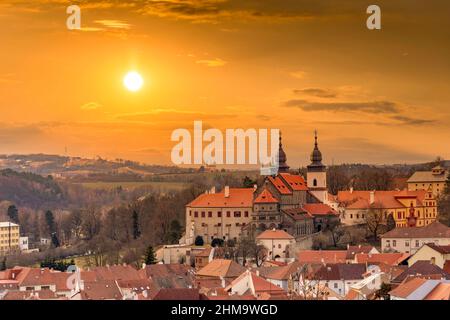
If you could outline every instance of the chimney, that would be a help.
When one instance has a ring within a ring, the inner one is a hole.
[[[253,187],[254,191],[256,191],[258,186],[256,185],[258,184],[254,184]]]
[[[375,191],[370,191],[370,204],[372,205],[375,201]]]
[[[260,274],[259,270],[256,270],[256,276],[259,276]]]
[[[225,186],[224,191],[224,196],[225,198],[229,198],[230,194],[229,186]]]
[[[210,194],[215,194],[216,189],[215,186],[213,186],[210,191]]]
[[[224,277],[220,276],[221,284],[222,288],[225,288],[226,287],[226,283]]]
[[[353,187],[350,187],[350,192],[352,195],[353,191]]]

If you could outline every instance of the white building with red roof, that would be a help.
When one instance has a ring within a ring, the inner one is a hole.
[[[269,259],[274,260],[278,258],[290,258],[291,252],[289,251],[296,242],[294,237],[283,230],[271,229],[273,230],[267,230],[258,235],[256,238],[257,243],[264,246],[267,250],[268,256]]]
[[[251,217],[253,208],[254,188],[230,188],[227,185],[223,190],[217,193],[213,190],[207,192],[199,196],[190,203],[186,205],[186,229],[185,242],[188,244],[193,244],[197,236],[202,237],[204,243],[209,243],[216,238],[224,240],[234,239],[236,240],[241,236],[243,228],[251,222]]]

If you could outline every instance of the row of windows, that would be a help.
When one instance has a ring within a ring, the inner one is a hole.
[[[0,244],[9,244],[10,242],[13,243],[17,243],[19,242],[18,239],[11,239],[11,241],[7,240],[0,240]]]
[[[246,223],[235,223],[236,228],[237,227],[242,226],[246,226]],[[217,223],[217,224],[213,226],[216,227],[222,227],[222,223]],[[208,227],[208,224],[204,223],[202,223],[201,226],[204,227]],[[231,224],[226,224],[225,227],[230,227],[233,225]]]
[[[9,236],[9,233],[5,233],[7,234],[0,234],[0,238],[9,238],[10,234]],[[19,235],[19,233],[11,233],[11,237],[18,237]]]
[[[18,231],[19,229],[19,227],[2,227],[1,226],[0,231],[7,232],[11,231],[9,230],[14,231]]]
[[[415,240],[415,242],[411,244],[414,244],[416,248],[417,248],[424,244],[425,243],[423,240],[421,244],[419,240]],[[409,247],[411,243],[409,240],[405,240],[404,243],[405,247]],[[392,247],[396,247],[397,245],[397,240],[392,240]],[[391,242],[390,240],[386,240],[386,246],[391,246]],[[438,240],[436,240],[432,241],[436,244],[438,244]]]
[[[233,217],[242,217],[242,215],[241,211],[234,211],[233,213]],[[200,212],[200,217],[204,218],[206,217],[206,213],[207,212],[204,211]],[[213,216],[213,212],[209,211],[207,213],[207,217],[210,218],[214,217]],[[219,211],[217,213],[217,218],[221,218],[222,217],[222,213],[223,212]],[[198,211],[194,211],[194,217],[197,218],[199,217],[199,213]],[[245,217],[249,217],[249,212],[247,211],[245,211],[243,215]],[[229,211],[226,212],[226,217],[231,217],[231,212]],[[192,212],[190,210],[189,212],[189,216],[192,216]]]

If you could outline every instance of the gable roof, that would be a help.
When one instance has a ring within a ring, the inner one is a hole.
[[[328,205],[323,203],[311,203],[307,204],[303,204],[302,209],[306,211],[309,215],[314,216],[330,215],[334,215],[336,216],[340,214],[337,212],[332,208]]]
[[[356,245],[358,246],[349,246],[348,245],[346,258],[349,259],[354,259],[356,254],[363,253],[370,253],[373,249],[377,250],[374,247],[369,245],[365,246],[361,245]]]
[[[417,200],[419,206],[421,206],[427,195],[427,191],[423,190],[412,191],[406,190],[398,191],[393,190],[389,191],[338,191],[337,200],[340,204],[348,209],[361,209],[378,208],[382,209],[399,208],[405,208],[405,205],[398,200],[400,199],[409,198]],[[373,193],[373,204],[370,203],[371,193]]]
[[[389,292],[390,295],[393,296],[407,299],[406,298],[420,287],[425,283],[427,282],[427,280],[423,278],[413,278],[401,284],[397,287]]]
[[[437,245],[433,243],[427,243],[425,245],[442,254],[450,254],[450,245]]]
[[[407,269],[397,277],[391,281],[394,282],[403,282],[406,278],[416,276],[427,276],[444,278],[450,280],[450,275],[442,269],[436,265],[431,263],[428,261],[418,261]]]
[[[158,289],[165,288],[185,288],[192,287],[194,283],[194,270],[189,266],[182,264],[153,264],[151,265],[146,265],[145,268],[141,270],[152,282]]]
[[[288,208],[290,209],[286,209],[280,210],[286,215],[294,220],[299,221],[301,220],[312,219],[312,216],[306,212],[305,211],[303,208]]]
[[[245,271],[246,269],[242,266],[232,260],[220,259],[214,259],[204,267],[197,272],[197,276],[211,277],[215,277],[232,278],[237,277]]]
[[[258,195],[254,201],[254,203],[277,203],[279,202],[272,194],[268,189],[264,188],[264,190]]]
[[[410,257],[410,254],[404,253],[380,253],[376,254],[358,253],[355,257],[356,262],[361,263],[368,263],[368,264],[372,263],[377,264],[382,263],[386,265],[395,266],[400,264],[404,261]]]
[[[198,288],[163,288],[154,294],[151,298],[153,300],[200,300],[200,293]]]
[[[223,191],[219,193],[205,193],[200,195],[195,199],[185,206],[194,208],[213,207],[230,207],[228,208],[237,207],[246,207],[244,208],[252,207],[253,202],[253,198],[254,188],[229,188],[229,197],[225,197],[225,192]]]
[[[347,251],[341,250],[300,250],[297,255],[298,261],[301,263],[345,263],[346,259]]]
[[[267,267],[265,271],[262,275],[264,278],[278,280],[288,280],[291,274],[295,273],[296,272],[300,269],[302,265],[297,261],[295,261],[285,266],[275,267]]]
[[[328,264],[324,265],[315,272],[313,274],[312,278],[318,280],[324,280],[328,281],[337,280],[356,280],[363,279],[366,272],[366,264],[356,264],[338,263],[336,264]]]
[[[436,174],[431,171],[417,171],[406,181],[409,183],[413,183],[434,182],[445,182],[446,180],[446,176],[447,174],[445,172],[441,174]]]
[[[307,191],[308,189],[307,184],[303,177],[299,175],[296,175],[288,173],[280,173],[279,176],[292,190],[297,191]]]
[[[441,282],[426,296],[424,300],[450,300],[450,283],[443,283]]]
[[[279,176],[274,177],[270,176],[268,179],[277,190],[282,194],[292,194],[292,192],[291,190]]]
[[[437,221],[423,227],[396,228],[381,235],[381,238],[450,238],[450,228]]]
[[[294,237],[285,231],[283,230],[277,230],[273,229],[275,230],[266,230],[260,234],[256,237],[257,240],[270,239],[285,239],[290,240],[295,239]]]

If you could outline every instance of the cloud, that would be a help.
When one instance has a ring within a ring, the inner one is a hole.
[[[214,59],[198,60],[197,59],[196,63],[199,64],[209,67],[221,67],[227,64],[227,62],[221,59],[217,58]]]
[[[422,119],[412,118],[407,116],[399,115],[393,115],[395,116],[391,116],[391,118],[400,122],[406,125],[421,125],[434,123],[438,122],[436,120],[428,119]]]
[[[314,102],[306,100],[298,99],[293,99],[284,103],[284,106],[289,107],[297,107],[305,111],[311,112],[318,111],[345,112],[350,112],[361,111],[367,113],[377,114],[382,113],[395,113],[399,112],[399,108],[397,104],[393,102],[387,101],[359,102]]]
[[[119,29],[127,29],[125,30],[131,29],[132,25],[123,21],[119,20],[95,20],[94,22],[98,24],[102,25],[108,28]]]
[[[94,102],[91,102],[87,103],[82,106],[81,107],[82,110],[95,110],[101,108],[102,106],[101,104]]]
[[[116,116],[117,119],[129,121],[133,121],[144,122],[148,121],[152,122],[159,121],[175,121],[186,120],[193,121],[198,120],[227,119],[234,118],[238,116],[236,114],[214,113],[206,113],[194,111],[188,111],[173,109],[156,109],[151,111],[147,112],[124,114],[120,114]]]
[[[291,72],[290,75],[291,76],[297,79],[304,79],[307,75],[307,73],[303,71],[293,71],[295,72]]]
[[[323,98],[333,98],[337,97],[337,93],[333,91],[328,89],[314,88],[306,88],[302,89],[296,89],[292,91],[296,94],[302,94]]]
[[[343,161],[355,163],[369,163],[373,164],[390,163],[399,163],[428,161],[430,159],[430,155],[416,150],[406,150],[396,146],[374,142],[368,139],[363,138],[345,137],[336,139],[328,143],[326,154],[330,154],[338,156],[335,158],[338,162]],[[346,158],[348,154],[352,155],[350,159]],[[338,155],[342,155],[342,157],[346,159],[339,159]]]

